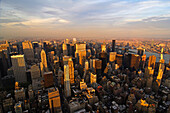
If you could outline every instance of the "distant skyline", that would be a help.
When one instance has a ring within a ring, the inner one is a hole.
[[[31,38],[35,37],[38,38],[71,37],[111,38],[142,38],[140,37],[149,38],[170,38],[170,0],[0,0],[0,38],[3,37],[4,39],[9,38],[26,38],[24,37]]]

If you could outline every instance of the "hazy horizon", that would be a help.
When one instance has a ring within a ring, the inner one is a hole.
[[[27,1],[23,0],[0,0],[0,38],[6,39],[17,38],[23,38],[27,37],[34,38],[32,37],[40,38],[69,37],[67,38],[80,37],[88,37],[93,39],[98,38],[107,38],[105,39],[114,38],[148,38],[152,39],[163,38],[169,39],[170,33],[170,0],[107,0],[88,0],[84,1],[76,0],[31,0]]]

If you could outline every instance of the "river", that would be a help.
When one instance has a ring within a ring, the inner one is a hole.
[[[156,53],[149,52],[145,51],[146,57],[148,58],[150,56],[155,55],[156,57],[156,62],[159,62],[160,58],[160,54]],[[165,61],[165,63],[169,63],[170,58],[170,54],[163,54],[163,58]],[[135,49],[130,49],[128,50],[136,53],[137,53],[137,50]]]

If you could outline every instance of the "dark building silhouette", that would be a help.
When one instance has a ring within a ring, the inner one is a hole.
[[[115,52],[115,40],[112,40],[112,51]]]

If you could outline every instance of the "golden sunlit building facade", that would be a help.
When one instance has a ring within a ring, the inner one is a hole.
[[[148,67],[152,67],[154,69],[155,68],[156,56],[152,55],[153,56],[149,56],[149,58]]]
[[[47,62],[46,54],[44,50],[42,48],[41,55],[41,60],[43,69],[46,73],[48,71]]]
[[[68,62],[69,67],[69,71],[70,83],[73,84],[74,84],[74,67],[73,62],[71,57]]]
[[[61,107],[60,96],[58,88],[52,87],[54,88],[50,88],[48,91],[48,93],[49,105],[51,113],[56,113],[61,112]]]
[[[72,96],[71,95],[70,83],[69,72],[69,65],[64,65],[64,93],[66,97]]]
[[[91,84],[96,83],[97,79],[97,75],[92,73],[91,72],[90,79]]]

